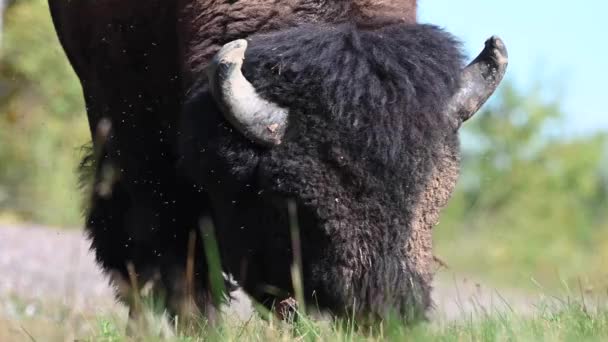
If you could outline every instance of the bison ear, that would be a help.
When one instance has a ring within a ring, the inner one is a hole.
[[[495,36],[493,36],[485,42],[485,47],[481,53],[463,70],[461,78],[461,84],[459,89],[450,101],[448,105],[448,114],[458,119],[459,125],[471,118],[495,91],[502,80],[507,68],[508,62],[508,55],[506,47],[503,41]]]
[[[288,115],[288,111],[281,107],[260,97],[253,86],[243,75],[241,69],[248,43],[243,39],[230,42],[223,46],[220,51],[216,54],[207,70],[208,77],[212,94],[227,120],[240,132],[248,138],[261,145],[272,146],[280,144],[286,130]]]

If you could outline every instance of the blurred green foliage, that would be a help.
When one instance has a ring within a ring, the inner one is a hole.
[[[463,137],[463,168],[459,185],[435,232],[437,254],[456,270],[483,274],[500,281],[517,282],[522,286],[559,283],[578,284],[579,280],[587,288],[605,289],[608,284],[608,272],[604,266],[608,260],[608,136],[604,134],[565,139],[561,133],[563,126],[559,100],[544,100],[539,87],[523,94],[506,82],[492,103],[465,125]]]
[[[8,213],[21,219],[56,225],[76,225],[81,222],[80,195],[77,186],[77,176],[75,172],[80,154],[79,147],[87,141],[88,131],[80,86],[60,46],[50,19],[47,2],[43,0],[21,0],[16,2],[6,11],[3,43],[0,52],[0,211],[5,218]]]
[[[541,283],[553,284],[562,279],[573,283],[580,275],[586,285],[608,286],[608,273],[604,266],[608,261],[608,138],[602,134],[564,140],[559,133],[562,115],[559,102],[541,97],[541,88],[523,92],[506,82],[490,105],[464,126],[463,133],[463,171],[457,190],[435,231],[437,254],[455,271],[487,276],[499,281],[529,285],[531,276]],[[6,27],[0,62],[0,217],[8,213],[23,220],[63,226],[77,226],[82,224],[80,209],[82,199],[77,188],[76,168],[80,154],[79,147],[89,139],[80,86],[56,38],[45,0],[20,0],[10,7],[6,16]]]

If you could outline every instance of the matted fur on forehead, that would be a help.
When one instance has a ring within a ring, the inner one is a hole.
[[[464,63],[459,43],[449,34],[434,26],[422,25],[396,24],[373,30],[362,29],[350,24],[321,27],[309,25],[275,33],[251,37],[244,65],[244,73],[261,95],[289,109],[291,113],[290,122],[297,122],[304,117],[319,117],[324,123],[321,140],[338,144],[356,154],[363,153],[386,164],[398,165],[407,162],[399,155],[409,148],[433,149],[434,143],[444,143],[445,137],[454,135],[457,127],[454,119],[445,115],[446,104],[458,88],[461,71]]]

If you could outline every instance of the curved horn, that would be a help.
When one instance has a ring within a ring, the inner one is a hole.
[[[508,64],[508,55],[506,47],[503,41],[498,36],[493,36],[485,42],[485,47],[475,60],[474,60],[463,70],[461,82],[461,86],[448,105],[448,113],[454,117],[458,118],[461,123],[466,121],[472,117],[494,92],[503,78]]]
[[[207,71],[213,97],[220,107],[226,119],[240,132],[248,138],[256,142],[267,146],[271,146],[280,144],[287,125],[288,111],[281,107],[260,97],[253,86],[243,75],[241,70],[247,45],[247,40],[242,39],[231,42],[223,46],[213,59]]]

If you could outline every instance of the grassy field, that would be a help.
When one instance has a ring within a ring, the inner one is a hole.
[[[109,342],[138,340],[145,341],[358,341],[573,341],[603,341],[608,339],[608,311],[600,306],[573,299],[555,300],[538,307],[529,315],[521,315],[515,312],[481,312],[450,322],[430,322],[408,327],[398,322],[385,322],[373,331],[353,329],[350,323],[335,323],[325,320],[316,320],[300,317],[297,323],[291,325],[274,321],[266,321],[256,316],[246,321],[239,320],[226,316],[217,327],[211,328],[202,320],[186,331],[172,332],[158,316],[148,315],[147,323],[131,337],[125,335],[125,313],[119,315],[99,313],[90,315],[72,312],[66,307],[59,306],[33,313],[29,307],[18,307],[14,309],[13,318],[0,320],[0,341],[105,341]]]
[[[254,318],[246,323],[227,316],[219,327],[210,330],[202,322],[192,331],[165,338],[157,337],[163,325],[157,320],[141,331],[144,340],[176,341],[231,340],[276,341],[307,340],[336,341],[413,340],[495,341],[510,340],[608,340],[608,305],[595,305],[592,301],[582,302],[581,295],[607,298],[608,280],[608,165],[608,133],[566,139],[560,135],[564,113],[559,95],[545,97],[540,95],[554,92],[550,82],[540,79],[538,88],[524,88],[505,82],[490,104],[463,128],[463,163],[459,184],[434,233],[436,256],[447,263],[450,273],[470,276],[482,282],[515,292],[514,297],[526,299],[530,291],[550,297],[568,286],[577,290],[566,291],[546,305],[522,311],[519,300],[502,303],[513,310],[481,310],[474,318],[463,313],[457,321],[438,320],[408,328],[398,323],[386,323],[374,334],[366,334],[326,322],[302,318],[294,327]],[[90,140],[81,87],[57,39],[45,0],[15,1],[7,12],[0,62],[0,221],[12,226],[29,222],[66,228],[82,226],[83,195],[78,188],[77,165],[84,152],[79,147]],[[126,318],[125,308],[99,308],[82,312],[74,303],[52,301],[58,290],[91,289],[97,277],[84,277],[85,269],[71,253],[80,249],[72,230],[59,231],[20,231],[11,242],[0,234],[0,289],[11,280],[18,291],[26,292],[25,282],[35,300],[0,295],[0,341],[123,341]],[[75,286],[63,288],[67,281],[44,281],[50,273],[76,279]],[[90,298],[92,291],[79,291],[81,298]],[[454,299],[455,291],[446,291],[443,297]],[[68,249],[67,240],[77,244]]]

